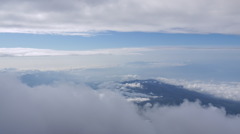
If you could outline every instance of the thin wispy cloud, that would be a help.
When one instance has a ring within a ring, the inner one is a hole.
[[[75,50],[70,51],[64,50],[42,49],[32,48],[0,48],[0,57],[7,56],[27,57],[28,56],[61,56],[80,55],[78,56],[85,55],[140,55],[144,53],[144,52],[157,51],[172,51],[177,50],[175,51],[182,50],[229,50],[240,50],[240,48],[238,47],[175,47],[177,46],[171,47],[166,47],[162,46],[164,47],[142,47],[136,48],[138,47],[126,48],[119,48],[105,49],[85,50],[80,51],[82,50],[73,51]],[[141,62],[136,61],[138,62],[133,62],[128,64],[138,64],[145,65],[149,64],[156,65],[160,63],[156,62]]]
[[[154,49],[150,48],[126,48],[108,49],[102,49],[86,51],[69,51],[45,49],[24,48],[23,48],[0,48],[0,56],[61,56],[80,55],[136,55],[141,54],[141,52],[151,51]]]
[[[155,32],[178,33],[212,33],[235,34],[240,34],[239,30],[240,26],[240,11],[239,6],[240,2],[237,0],[187,0],[150,0],[146,1],[142,0],[59,0],[43,0],[39,1],[25,0],[0,0],[1,3],[0,8],[0,32],[5,33],[23,33],[46,34],[80,35],[86,36],[103,31],[122,31],[127,32],[132,31]]]
[[[232,68],[236,68],[239,66],[236,61],[234,63],[228,60],[230,59],[238,61],[239,59],[235,56],[239,54],[239,48],[225,47],[179,47],[137,47],[135,48],[124,48],[104,49],[100,49],[84,51],[73,51],[59,50],[47,49],[25,48],[0,48],[0,59],[1,63],[5,63],[0,65],[0,69],[13,68],[22,70],[39,70],[56,70],[96,68],[104,68],[111,67],[119,68],[118,71],[122,75],[129,74],[133,74],[141,72],[141,75],[148,74],[157,77],[157,74],[161,73],[161,77],[166,72],[170,72],[172,75],[176,70],[178,73],[175,74],[181,73],[185,75],[190,73],[194,74],[199,73],[200,70],[196,71],[188,68],[191,67],[196,68],[195,64],[198,64],[197,68],[201,68],[206,69],[199,75],[201,76],[202,74],[206,75],[210,73],[215,73],[210,69],[217,66],[220,70],[221,69],[225,70],[224,73],[228,73]],[[212,65],[212,61],[219,61],[227,63],[222,66],[222,63],[217,62],[217,65]],[[210,70],[206,67],[205,63],[209,63]],[[232,76],[230,71],[229,76]],[[179,69],[182,69],[179,73]],[[239,70],[235,70],[236,73]]]

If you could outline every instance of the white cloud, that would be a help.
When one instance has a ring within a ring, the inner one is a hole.
[[[205,134],[223,134],[228,133],[235,134],[239,133],[239,129],[237,126],[237,122],[239,122],[240,120],[239,116],[235,117],[233,117],[225,116],[225,114],[224,110],[221,110],[215,107],[211,107],[205,108],[199,105],[198,102],[194,103],[191,103],[186,101],[178,107],[173,106],[173,107],[166,106],[164,107],[157,107],[147,111],[145,116],[150,120],[156,130],[157,133],[170,134]]]
[[[239,0],[189,0],[147,0],[149,1],[141,0],[59,0],[43,0],[39,1],[23,0],[1,0],[0,11],[0,32],[17,33],[59,34],[70,35],[83,35],[87,36],[100,31],[138,31],[153,32],[186,33],[213,33],[236,34],[240,34],[238,29],[240,28],[240,17]]]
[[[140,84],[142,83],[138,83],[137,82],[133,83],[128,83],[124,84],[125,87],[136,88],[142,88],[144,87]]]
[[[123,80],[131,80],[138,79],[140,77],[138,75],[132,74],[129,74],[120,76],[121,78]],[[115,76],[118,77],[119,77],[119,76]]]
[[[143,98],[137,97],[139,98],[128,98],[127,101],[136,102],[140,102],[149,101],[151,99],[147,98]]]
[[[0,133],[7,134],[17,134],[21,133],[28,134],[54,134],[65,133],[72,134],[76,133],[91,134],[131,134],[135,133],[142,134],[157,134],[161,133],[168,134],[214,134],[212,133],[223,134],[229,133],[234,134],[238,134],[240,130],[239,126],[240,120],[239,116],[226,116],[224,110],[212,106],[208,107],[202,107],[198,102],[192,103],[186,101],[182,105],[169,107],[170,106],[160,107],[156,106],[152,109],[147,107],[142,111],[138,111],[132,103],[128,102],[121,96],[108,90],[93,90],[87,86],[80,84],[76,84],[61,82],[46,86],[40,86],[31,88],[23,84],[16,78],[14,74],[1,73],[0,78],[0,110]]]
[[[13,68],[20,70],[63,70],[103,68],[100,72],[99,70],[97,74],[104,74],[108,73],[109,75],[118,77],[128,74],[138,75],[138,78],[144,77],[169,76],[176,76],[183,75],[183,77],[191,76],[191,73],[200,76],[204,74],[202,72],[214,71],[203,75],[210,77],[218,77],[224,72],[223,78],[236,77],[238,76],[230,74],[237,74],[239,60],[238,56],[240,53],[239,48],[229,47],[191,47],[150,47],[148,48],[123,48],[105,49],[101,49],[86,51],[66,51],[46,49],[20,48],[0,48],[0,63],[5,63],[0,65],[0,69]],[[205,65],[211,66],[206,69]],[[96,73],[91,73],[91,74],[96,76]],[[216,73],[216,76],[213,75],[212,73]],[[187,67],[191,67],[190,71]],[[110,69],[104,69],[105,68],[112,68]],[[193,71],[197,69],[198,71]]]
[[[85,51],[67,51],[57,50],[45,49],[23,48],[0,48],[0,61],[5,64],[0,64],[0,69],[13,68],[20,70],[65,70],[80,69],[101,68],[105,68],[118,67],[125,64],[125,62],[131,61],[135,59],[136,57],[141,56],[145,53],[151,51],[155,50],[152,48],[125,48],[105,49],[101,49]]]
[[[40,86],[32,88],[26,86],[21,83],[15,78],[11,76],[2,74],[0,80],[1,87],[0,92],[0,133],[5,134],[17,134],[21,133],[24,134],[54,134],[65,133],[72,134],[76,133],[91,134],[111,134],[113,133],[120,134],[124,133],[128,134],[137,133],[144,134],[148,133],[152,134],[153,132],[149,123],[145,122],[136,112],[136,108],[122,97],[110,91],[96,91],[84,85],[78,85],[59,83],[49,86]]]
[[[59,50],[43,49],[25,48],[0,48],[0,56],[60,56],[79,55],[136,55],[141,54],[141,52],[151,51],[154,49],[148,48],[126,48],[108,49],[102,49],[87,51],[63,51]]]
[[[161,81],[176,85],[181,85],[187,89],[196,91],[206,93],[213,95],[217,97],[234,100],[240,101],[240,83],[238,82],[221,82],[213,81],[209,82],[203,81],[197,81],[179,80],[175,79],[157,78]]]

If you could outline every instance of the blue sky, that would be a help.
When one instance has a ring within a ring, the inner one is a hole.
[[[1,4],[0,9],[0,47],[16,47],[53,49],[68,50],[82,50],[110,48],[133,47],[143,47],[168,45],[171,46],[220,46],[224,45],[231,46],[238,46],[240,41],[239,33],[240,25],[240,10],[238,6],[240,3],[238,0],[221,1],[211,0],[170,0],[150,0],[146,1],[142,0],[68,0],[54,1],[45,0],[37,1],[25,0],[21,1],[11,0],[0,0]]]
[[[239,1],[235,0],[223,1],[207,0],[170,0],[172,1],[164,0],[151,0],[147,1],[141,0],[82,0],[68,0],[70,1],[63,0],[59,1],[49,0],[34,1],[30,0],[19,1],[13,0],[1,0],[1,16],[0,14],[1,24],[0,31],[4,33],[23,33],[46,34],[78,35],[87,35],[98,32],[105,31],[134,32],[132,31],[150,32],[173,33],[198,33],[239,34],[239,13],[240,11],[238,7]]]
[[[22,70],[56,70],[79,69],[107,69],[114,68],[123,74],[132,73],[137,74],[141,74],[147,77],[156,76],[161,76],[177,78],[202,79],[240,80],[238,68],[240,67],[240,24],[240,1],[236,0],[223,1],[209,0],[144,0],[60,0],[62,1],[48,0],[35,1],[29,0],[20,1],[12,0],[0,0],[0,55],[1,69],[10,68],[14,68]],[[110,72],[114,75],[117,71]]]
[[[236,47],[240,46],[240,35],[212,34],[175,34],[150,32],[103,32],[88,37],[84,36],[63,35],[37,34],[32,34],[10,33],[0,33],[0,44],[2,48],[6,47],[7,48],[21,47],[26,48],[38,48],[45,49],[68,50],[85,50],[111,48],[134,47],[143,47],[166,46],[181,46],[204,47],[208,46],[217,47],[223,46],[228,47]]]

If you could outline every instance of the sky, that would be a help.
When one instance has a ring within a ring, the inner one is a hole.
[[[0,31],[7,33],[22,33],[51,34],[74,35],[83,35],[87,36],[102,31],[111,31],[130,32],[135,31],[148,32],[183,33],[208,33],[231,34],[239,34],[239,7],[238,9],[239,1],[237,0],[228,0],[230,1],[222,0],[194,0],[196,1],[188,0],[148,0],[150,1],[138,0],[72,0],[68,1],[64,0],[59,1],[55,0],[50,1],[46,0],[39,1],[25,0],[18,1],[14,0],[1,0],[1,26]]]
[[[147,1],[131,0],[73,0],[69,1],[63,0],[40,1],[24,0],[19,1],[13,0],[1,0],[0,13],[0,59],[2,63],[0,69],[7,69],[12,68],[22,70],[55,70],[107,68],[129,68],[127,69],[121,69],[123,74],[130,70],[135,73],[145,72],[144,76],[150,77],[158,75],[174,78],[195,79],[208,79],[228,81],[239,81],[238,72],[239,63],[240,27],[240,11],[238,7],[240,1],[234,0],[227,1],[225,0],[194,0],[151,0]],[[152,70],[159,72],[155,74]],[[153,67],[154,65],[155,69],[148,69]]]
[[[162,133],[167,134],[212,134],[216,133],[221,134],[239,134],[240,115],[226,115],[226,111],[222,108],[218,108],[211,105],[207,107],[201,106],[201,102],[188,102],[187,100],[178,106],[144,106],[141,110],[131,102],[127,101],[125,97],[115,90],[114,86],[119,86],[119,82],[136,79],[153,79],[199,92],[209,94],[217,97],[239,102],[240,90],[240,0],[234,0],[0,0],[0,110],[0,134],[57,134],[64,133],[73,134],[77,133],[90,134],[110,134],[114,133],[119,134],[147,133],[152,134]],[[21,78],[26,75],[35,76],[40,84],[32,87],[23,82]],[[101,89],[96,90],[88,84],[101,83]],[[140,86],[138,84],[129,86]]]
[[[238,46],[240,41],[239,37],[240,17],[240,11],[238,7],[240,1],[236,0],[225,1],[227,0],[194,0],[150,0],[148,1],[130,0],[74,0],[68,1],[64,0],[58,1],[54,0],[48,1],[43,0],[41,1],[23,0],[19,1],[13,0],[1,0],[0,13],[0,39],[1,47],[15,47],[36,48],[66,50],[83,50],[109,48],[136,47],[143,47],[165,45],[163,46],[182,45],[198,46],[213,45],[217,47],[223,45],[232,46]]]
[[[114,76],[118,71],[118,75],[126,75],[130,74],[142,76],[143,78],[162,77],[181,79],[228,81],[239,81],[240,53],[240,31],[240,11],[237,5],[240,4],[238,0],[194,0],[152,0],[146,1],[140,0],[72,0],[68,1],[64,0],[59,1],[53,0],[48,1],[16,0],[0,0],[0,41],[0,59],[1,63],[0,68],[2,70],[16,69],[17,70],[39,70],[43,71],[76,70],[99,69]]]
[[[0,39],[1,47],[4,48],[11,48],[15,47],[32,48],[50,49],[61,50],[87,50],[109,48],[136,47],[142,47],[165,46],[188,46],[199,47],[212,46],[217,47],[228,46],[235,47],[239,46],[240,39],[239,35],[212,34],[189,34],[166,33],[150,32],[152,33],[146,32],[113,32],[107,31],[109,32],[101,32],[97,34],[88,37],[84,36],[69,36],[65,35],[39,34],[30,34],[8,33],[1,33]]]
[[[23,70],[59,71],[68,70],[85,70],[86,74],[92,77],[100,77],[107,73],[109,76],[122,75],[137,75],[143,78],[150,78],[163,77],[171,79],[179,79],[209,81],[240,81],[239,69],[240,65],[240,26],[240,11],[238,7],[240,1],[234,0],[200,0],[151,0],[147,1],[131,0],[73,0],[69,1],[63,0],[59,1],[53,0],[49,1],[15,0],[1,0],[0,13],[0,62],[5,64],[0,65],[0,70],[12,70],[10,69]],[[100,70],[99,76],[89,70]]]

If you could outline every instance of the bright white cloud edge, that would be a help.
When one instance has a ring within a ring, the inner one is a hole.
[[[24,48],[0,48],[0,56],[63,56],[80,55],[78,56],[85,55],[132,55],[141,54],[141,52],[150,51],[154,49],[148,48],[125,48],[107,49],[103,49],[84,51],[70,51],[45,49]]]
[[[212,46],[206,47],[194,47],[178,46],[180,47],[173,46],[171,47],[167,46],[164,46],[160,47],[137,47],[121,48],[103,49],[87,50],[83,51],[78,50],[74,51],[58,50],[48,49],[28,48],[0,48],[0,57],[13,56],[17,57],[38,56],[71,56],[77,55],[75,56],[88,55],[137,55],[141,54],[140,55],[144,52],[152,51],[165,50],[211,50],[240,50],[240,48],[238,47],[231,47],[226,46],[222,47],[210,47]]]
[[[190,80],[178,79],[171,79],[160,77],[156,78],[160,81],[175,85],[179,85],[182,86],[187,89],[199,92],[210,94],[220,98],[223,98],[233,100],[240,101],[240,82],[234,81],[236,82],[213,81],[205,82],[207,81],[196,80],[188,81]]]

